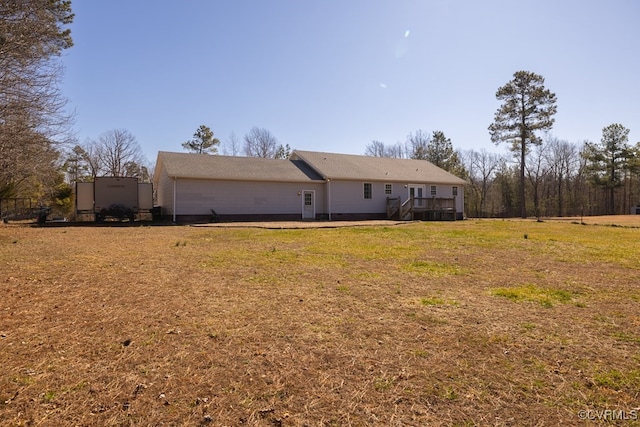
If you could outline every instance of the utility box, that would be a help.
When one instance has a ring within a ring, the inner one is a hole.
[[[145,212],[150,213],[153,207],[153,189],[151,183],[139,183],[137,177],[95,177],[94,182],[76,183],[76,212],[80,215],[92,214],[97,223],[108,219],[114,219],[134,221],[137,214]]]

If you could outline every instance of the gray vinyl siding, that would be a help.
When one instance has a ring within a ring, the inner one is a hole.
[[[233,216],[255,217],[270,216],[303,217],[303,195],[305,190],[314,192],[314,211],[317,218],[377,218],[386,214],[387,198],[400,198],[403,203],[409,196],[408,185],[424,185],[423,197],[431,197],[430,186],[437,185],[437,198],[453,198],[452,188],[457,185],[456,211],[462,214],[464,203],[464,181],[425,161],[307,152],[294,153],[290,160],[248,158],[159,152],[154,182],[157,190],[157,201],[164,215],[182,216],[186,220],[202,220],[210,216],[212,208],[221,216],[234,220]],[[371,199],[364,199],[364,183],[371,183]],[[391,194],[385,194],[385,187],[389,183],[392,187]]]
[[[315,190],[315,209],[317,213],[324,212],[324,185],[319,183],[256,182],[248,181],[219,181],[211,180],[177,179],[177,215],[209,215],[212,208],[220,215],[258,215],[281,214],[302,214],[302,190]]]
[[[167,174],[165,169],[161,169],[159,175],[159,180],[153,184],[156,186],[157,192],[157,203],[162,209],[163,215],[169,215],[173,214],[173,180]]]
[[[409,192],[405,182],[399,183],[400,182],[350,181],[331,181],[331,210],[333,214],[343,214],[386,213],[387,202],[387,198],[400,198],[404,203],[409,197]],[[436,197],[441,198],[453,198],[453,185],[447,184],[425,183],[410,183],[425,186],[425,197],[431,197],[430,189],[431,185],[436,185],[437,189]],[[464,193],[462,185],[457,185],[459,194],[455,197],[456,201],[456,212],[463,212],[464,208]],[[364,182],[368,182],[372,184],[372,199],[364,199]],[[385,184],[392,184],[392,195],[385,194]]]
[[[404,184],[390,182],[360,181],[331,181],[331,212],[337,214],[347,214],[386,213],[387,198],[402,197],[403,201],[407,198]],[[364,182],[372,183],[372,199],[364,199]],[[392,195],[385,194],[385,184],[393,184]]]

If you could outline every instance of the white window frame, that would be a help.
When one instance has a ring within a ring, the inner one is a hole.
[[[391,183],[385,183],[385,195],[392,195],[393,193],[393,184]]]

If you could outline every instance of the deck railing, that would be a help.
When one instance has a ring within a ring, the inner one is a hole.
[[[389,219],[410,220],[418,218],[421,219],[448,219],[455,220],[455,198],[435,198],[437,197],[426,198],[410,197],[403,204],[400,198],[387,198],[387,216]]]

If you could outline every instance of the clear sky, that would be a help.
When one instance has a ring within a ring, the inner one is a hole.
[[[126,129],[134,135],[151,163],[156,161],[157,151],[183,151],[181,143],[189,139],[201,124],[209,126],[224,145],[234,133],[240,140],[254,125],[269,130],[280,142],[296,149],[364,155],[366,145],[375,139],[389,145],[405,141],[409,132],[442,130],[457,150],[482,149],[506,153],[507,145],[493,146],[487,130],[499,105],[494,93],[520,69],[543,75],[546,87],[557,95],[558,112],[552,135],[571,142],[600,141],[603,127],[618,122],[630,129],[630,143],[640,142],[640,0],[129,0],[73,0],[75,20],[71,27],[75,45],[64,54],[65,75],[62,89],[76,115],[75,130],[79,143],[113,129]]]

